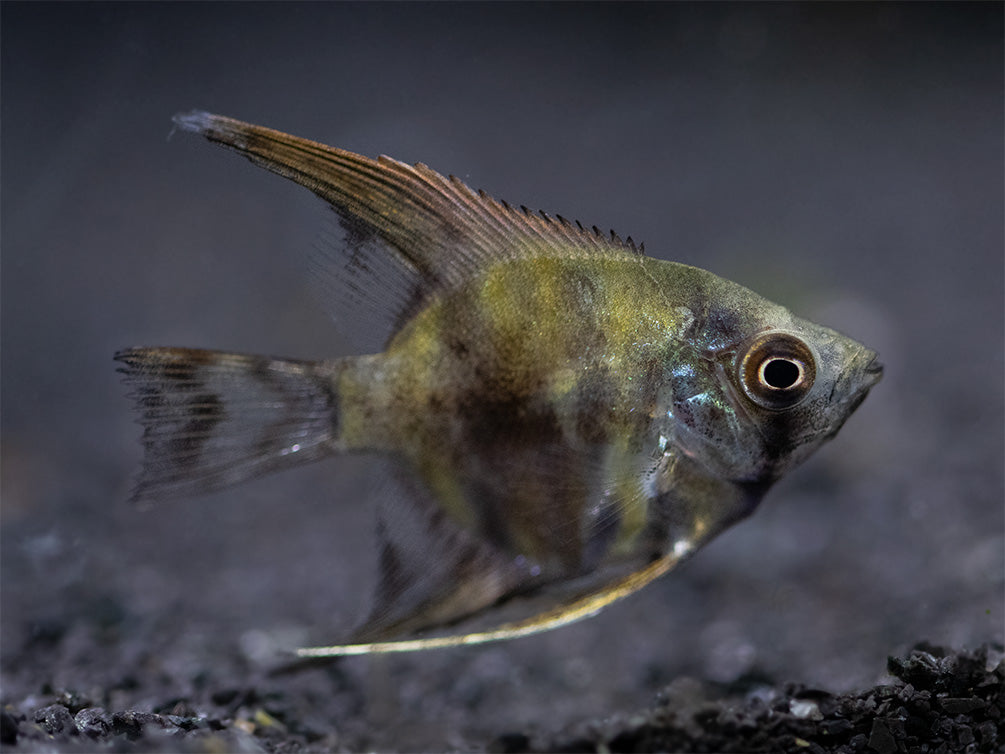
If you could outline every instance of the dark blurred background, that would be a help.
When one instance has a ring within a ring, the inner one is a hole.
[[[2,521],[0,528],[3,701],[17,704],[49,685],[100,692],[109,706],[145,708],[172,694],[198,702],[214,688],[252,682],[293,694],[351,744],[401,749],[472,745],[510,729],[547,729],[645,706],[660,687],[684,674],[725,683],[751,673],[843,690],[876,681],[886,655],[924,639],[960,647],[1003,638],[1003,6],[999,4],[474,4],[6,4],[2,5]],[[193,136],[171,133],[172,114],[204,108],[360,152],[423,162],[498,197],[632,235],[652,254],[706,267],[878,349],[887,375],[833,443],[778,485],[753,518],[725,534],[679,571],[590,621],[547,635],[484,648],[343,662],[336,673],[261,680],[264,658],[276,647],[330,642],[355,621],[372,579],[371,509],[380,467],[365,458],[338,459],[211,496],[136,510],[125,502],[141,446],[110,356],[124,345],[187,345],[317,359],[351,352],[351,343],[312,298],[304,261],[327,213],[309,193]]]

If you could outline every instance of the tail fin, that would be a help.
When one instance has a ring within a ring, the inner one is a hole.
[[[327,364],[186,348],[132,348],[119,351],[114,358],[125,365],[118,370],[125,374],[144,431],[142,440],[145,450],[143,469],[132,497],[133,501],[198,494],[216,490],[268,472],[288,468],[333,454],[339,429],[339,412],[335,381],[337,367]]]

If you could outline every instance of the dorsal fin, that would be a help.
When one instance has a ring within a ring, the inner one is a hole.
[[[378,282],[370,269],[380,265],[378,246],[396,256],[400,289],[391,293],[393,328],[401,325],[432,295],[463,280],[494,261],[532,256],[565,255],[622,255],[639,253],[634,243],[568,221],[495,200],[482,191],[474,192],[455,176],[445,178],[422,163],[411,166],[384,156],[374,159],[226,117],[195,111],[175,116],[174,122],[182,129],[202,134],[209,140],[233,148],[257,164],[307,187],[338,211],[350,250],[345,254],[325,253],[323,276],[327,273],[345,298],[366,298],[367,288]]]

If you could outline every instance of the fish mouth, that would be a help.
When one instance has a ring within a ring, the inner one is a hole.
[[[884,369],[883,365],[879,362],[877,354],[872,353],[868,362],[862,368],[862,373],[866,381],[865,389],[870,388],[880,381],[883,375]]]
[[[843,398],[838,399],[843,405],[843,410],[846,417],[851,415],[864,400],[870,391],[882,378],[884,369],[875,352],[867,351],[854,359],[849,369],[840,377],[839,382],[835,389],[839,395],[844,394]],[[841,425],[839,424],[835,432]]]
[[[858,383],[847,403],[846,415],[853,413],[864,400],[872,388],[881,380],[885,368],[878,360],[878,355],[873,352],[869,352],[861,359],[865,362],[859,369],[850,371],[849,378]]]

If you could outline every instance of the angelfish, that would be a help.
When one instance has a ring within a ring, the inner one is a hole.
[[[308,657],[411,650],[479,643],[536,633],[585,617],[653,581],[756,507],[770,486],[837,432],[883,373],[874,352],[837,332],[805,320],[739,285],[692,266],[653,259],[629,238],[499,202],[421,164],[411,166],[386,157],[372,159],[234,119],[196,111],[174,117],[179,128],[201,134],[310,189],[335,210],[346,242],[320,256],[319,271],[338,307],[356,310],[378,352],[314,362],[187,348],[128,348],[117,354],[143,427],[144,465],[133,498],[140,500],[209,492],[270,472],[349,452],[381,453],[392,460],[406,493],[381,502],[377,510],[378,582],[371,613],[343,644],[297,650]],[[473,616],[492,616],[523,599],[530,615],[464,633],[455,627]]]

